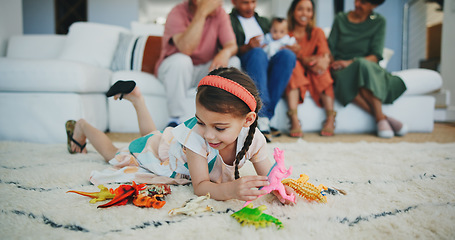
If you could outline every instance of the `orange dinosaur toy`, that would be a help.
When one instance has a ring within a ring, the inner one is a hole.
[[[152,196],[148,196],[142,192],[147,192],[145,189],[147,188],[146,184],[137,185],[133,180],[132,185],[121,185],[117,188],[115,190],[106,188],[102,185],[97,186],[102,190],[99,192],[93,192],[71,191],[67,191],[94,198],[89,202],[94,203],[98,201],[103,201],[107,199],[112,199],[111,201],[105,204],[97,206],[100,208],[107,208],[112,206],[116,206],[125,205],[131,200],[133,204],[139,207],[147,207],[160,208],[164,206],[166,202],[161,200],[163,196],[170,193],[170,187],[166,185],[159,185],[159,190],[164,194],[157,194],[154,191]]]

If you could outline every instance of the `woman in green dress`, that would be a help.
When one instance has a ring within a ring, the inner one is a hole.
[[[395,135],[402,136],[407,133],[407,126],[398,120],[386,115],[382,112],[382,104],[389,104],[401,96],[406,89],[406,85],[400,77],[391,74],[379,66],[378,62],[383,59],[382,55],[384,47],[386,21],[384,17],[374,12],[375,8],[384,2],[384,0],[355,0],[355,10],[345,13],[340,13],[336,16],[328,39],[328,43],[334,60],[331,64],[332,75],[335,81],[335,97],[344,106],[352,102],[374,116],[377,124],[377,136],[384,138],[390,138]]]

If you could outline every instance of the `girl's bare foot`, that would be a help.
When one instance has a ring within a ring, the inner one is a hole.
[[[142,98],[142,95],[140,90],[139,87],[136,86],[133,90],[132,92],[123,95],[123,98],[128,100],[134,104],[136,101]],[[116,100],[120,98],[121,94],[118,94],[114,96],[114,100]]]
[[[82,129],[82,125],[86,123],[87,122],[83,119],[81,119],[77,121],[75,125],[73,135],[73,139],[83,146],[86,142],[86,137],[83,132]],[[71,142],[71,149],[73,152],[82,153],[87,153],[87,149],[84,147],[81,152],[81,150],[80,146],[79,146],[75,143],[72,140]]]

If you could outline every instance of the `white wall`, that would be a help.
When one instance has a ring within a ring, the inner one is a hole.
[[[137,21],[139,14],[139,0],[88,0],[88,13],[87,17],[89,22],[94,22],[121,26],[129,29],[131,21]]]
[[[10,36],[17,35],[21,35],[23,32],[22,7],[22,1],[14,0],[0,0],[0,56],[5,56],[6,54],[7,41]]]
[[[146,23],[154,23],[159,18],[166,19],[167,15],[172,8],[177,4],[184,0],[137,0],[139,3],[139,19],[138,21]],[[256,11],[261,15],[268,16],[278,16],[282,17],[286,15],[287,11],[287,8],[293,0],[258,0]],[[224,0],[223,7],[226,12],[229,13],[231,12],[233,6],[231,0]]]
[[[443,25],[442,34],[441,57],[441,73],[443,80],[443,89],[449,90],[451,95],[450,104],[451,104],[450,109],[452,112],[452,116],[455,111],[455,49],[454,45],[455,39],[455,0],[445,0],[444,3],[444,10]],[[453,115],[451,121],[454,121],[454,117]]]

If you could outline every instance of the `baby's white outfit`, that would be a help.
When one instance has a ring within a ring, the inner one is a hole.
[[[266,44],[263,49],[266,53],[269,59],[274,55],[283,47],[288,45],[292,45],[296,43],[296,41],[294,37],[289,37],[291,36],[287,35],[281,38],[282,39],[275,40],[272,38],[271,33],[267,33],[264,38],[264,40],[262,44]]]

